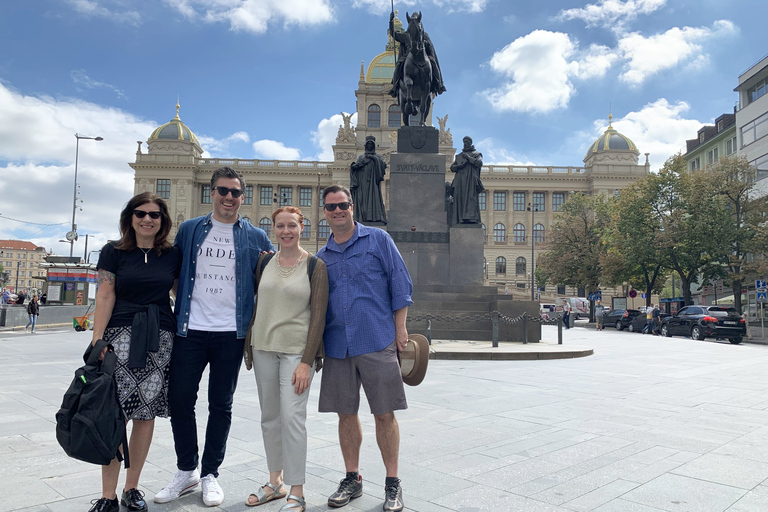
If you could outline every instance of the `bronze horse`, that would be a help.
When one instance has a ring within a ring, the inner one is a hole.
[[[424,31],[421,21],[422,15],[419,11],[410,17],[406,12],[406,18],[408,22],[407,34],[409,42],[407,45],[408,51],[399,85],[398,102],[401,108],[404,125],[409,126],[411,117],[418,114],[418,120],[419,126],[424,126],[431,104],[432,65],[426,51],[424,37]]]

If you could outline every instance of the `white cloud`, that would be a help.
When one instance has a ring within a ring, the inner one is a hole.
[[[136,26],[140,25],[142,19],[138,11],[116,11],[103,6],[104,3],[111,3],[109,2],[98,2],[94,0],[68,0],[68,3],[80,14],[88,18],[93,17],[104,18],[112,20],[116,22]]]
[[[322,119],[318,124],[317,130],[312,132],[312,141],[319,151],[317,155],[316,159],[320,161],[333,161],[334,157],[332,148],[338,134],[339,127],[343,125],[343,119],[340,113],[324,119]],[[353,127],[357,124],[357,113],[355,112],[352,117],[350,122]]]
[[[625,1],[615,0],[601,0],[595,4],[589,4],[582,8],[574,8],[561,11],[557,17],[562,20],[568,20],[579,19],[584,21],[587,27],[600,26],[620,30],[624,24],[632,20],[641,14],[649,14],[661,8],[666,4],[666,0],[629,0]]]
[[[261,159],[270,160],[274,159],[279,160],[300,160],[300,150],[293,148],[286,147],[282,142],[267,139],[263,139],[253,143],[252,146],[257,159]]]
[[[206,22],[213,23],[228,23],[231,30],[251,32],[258,34],[266,32],[270,25],[282,23],[285,27],[293,25],[307,26],[331,23],[335,21],[333,9],[329,0],[165,0],[166,4],[174,8],[187,18],[192,19],[199,18]]]
[[[500,142],[490,137],[477,141],[473,141],[474,145],[483,155],[483,159],[484,165],[497,165],[502,166],[506,165],[523,166],[533,166],[538,165],[528,160],[523,160],[513,151],[498,143]]]
[[[620,76],[620,80],[631,85],[640,85],[651,76],[684,63],[691,58],[695,60],[701,57],[702,46],[698,43],[711,38],[731,34],[737,30],[731,21],[725,20],[719,20],[714,23],[712,28],[704,27],[675,27],[661,34],[646,37],[636,32],[627,34],[620,38],[618,44],[618,50],[622,57],[627,60],[626,69]]]
[[[105,88],[114,91],[118,98],[124,98],[126,97],[123,91],[115,86],[108,83],[93,79],[86,74],[85,70],[79,69],[81,70],[73,70],[70,72],[70,76],[73,82],[79,87],[83,87],[89,89]]]
[[[525,112],[546,112],[566,106],[576,90],[570,78],[588,78],[604,76],[607,71],[616,59],[616,55],[607,47],[594,45],[586,52],[579,51],[577,45],[564,33],[537,30],[517,39],[492,56],[490,66],[492,70],[513,80],[500,87],[487,90],[482,93],[495,108],[502,110],[509,110]]]
[[[694,137],[697,131],[704,123],[694,119],[688,119],[683,116],[690,110],[689,104],[683,101],[671,103],[664,97],[643,106],[641,110],[629,113],[622,118],[614,118],[613,127],[618,131],[632,140],[641,153],[640,158],[641,165],[645,160],[643,153],[650,153],[651,171],[657,171],[669,157],[685,148],[685,140]],[[589,136],[590,140],[588,144],[595,141],[606,129],[606,119],[594,121],[594,130]]]
[[[456,12],[469,12],[476,13],[483,12],[489,1],[490,0],[431,0],[431,4],[449,13]],[[367,8],[371,13],[381,14],[391,12],[391,4],[390,0],[352,0],[352,8]],[[420,9],[426,2],[423,0],[398,0],[395,7],[400,11],[398,16],[403,22],[405,19],[404,14],[406,11],[406,7],[411,11]]]
[[[26,96],[0,83],[0,141],[0,195],[4,198],[0,210],[4,216],[42,224],[65,223],[59,226],[39,226],[0,219],[0,238],[25,239],[54,250],[58,254],[68,253],[68,245],[57,243],[70,228],[74,190],[75,133],[103,137],[104,141],[80,140],[79,149],[78,180],[83,211],[78,210],[76,219],[81,239],[75,246],[75,253],[83,254],[84,234],[92,234],[95,240],[89,240],[89,247],[96,248],[118,234],[117,223],[121,207],[133,194],[133,171],[127,163],[135,160],[136,140],[145,140],[158,124],[134,116],[121,110],[73,99],[57,99],[46,96]]]
[[[204,157],[209,158],[215,155],[214,157],[229,157],[234,156],[229,153],[231,144],[244,143],[250,143],[250,138],[247,132],[239,131],[223,139],[215,139],[215,138],[203,135],[198,136],[198,139],[204,151]]]

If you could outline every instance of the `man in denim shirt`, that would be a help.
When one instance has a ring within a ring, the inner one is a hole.
[[[179,228],[174,244],[182,250],[183,260],[176,298],[177,334],[173,348],[168,395],[178,471],[172,482],[155,496],[154,502],[166,503],[194,490],[202,480],[202,498],[205,505],[214,506],[223,503],[223,492],[216,479],[224,457],[231,420],[231,409],[243,353],[244,339],[254,308],[254,273],[260,252],[275,250],[265,232],[245,221],[237,214],[244,198],[245,183],[241,175],[231,168],[223,167],[213,173],[211,180],[212,213],[184,222]],[[197,470],[199,457],[195,408],[200,381],[205,368],[209,366],[208,400],[209,408],[201,470]]]
[[[399,511],[403,509],[402,489],[398,477],[399,428],[393,411],[408,408],[397,354],[407,343],[406,317],[413,289],[412,283],[400,253],[389,235],[381,229],[367,227],[353,221],[354,209],[348,189],[335,185],[324,190],[324,213],[333,233],[318,255],[327,265],[329,284],[329,299],[324,336],[325,356],[319,403],[319,412],[336,412],[339,416],[339,437],[347,474],[336,492],[329,497],[328,504],[332,507],[342,507],[352,499],[362,495],[362,478],[359,474],[359,454],[362,441],[362,430],[358,415],[361,383],[375,419],[377,440],[386,470],[384,511]]]

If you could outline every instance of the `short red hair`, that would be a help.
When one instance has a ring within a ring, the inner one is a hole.
[[[272,215],[272,219],[273,225],[276,221],[276,216],[281,213],[285,212],[297,215],[299,220],[299,224],[303,225],[304,219],[302,212],[299,208],[292,206],[283,206],[274,211]]]

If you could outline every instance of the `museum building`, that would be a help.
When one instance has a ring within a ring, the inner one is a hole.
[[[331,231],[322,214],[322,189],[333,184],[349,186],[350,164],[363,154],[366,136],[376,137],[376,151],[389,166],[390,156],[397,148],[397,131],[401,126],[401,113],[395,99],[388,95],[395,63],[393,39],[387,34],[387,43],[383,52],[373,58],[366,69],[362,61],[356,91],[357,125],[351,125],[352,114],[344,115],[333,149],[334,160],[329,162],[245,159],[203,158],[203,149],[193,131],[181,121],[178,102],[175,117],[150,133],[145,151],[139,141],[135,161],[128,164],[135,170],[135,193],[153,191],[168,201],[175,228],[185,220],[209,213],[212,209],[209,178],[218,167],[229,166],[242,173],[247,184],[241,215],[253,224],[265,230],[276,244],[271,228],[271,213],[283,204],[301,207],[305,217],[302,247],[314,252],[324,245]],[[486,189],[479,197],[484,233],[484,282],[506,292],[530,297],[532,247],[535,257],[548,249],[550,228],[554,224],[557,213],[570,196],[576,193],[618,195],[620,190],[649,172],[648,152],[643,163],[639,162],[640,152],[631,140],[614,129],[609,115],[608,127],[601,137],[588,147],[581,166],[514,166],[485,163],[480,176]],[[456,151],[446,116],[439,119],[439,152],[446,157],[446,182],[454,179],[449,169]],[[542,299],[565,295],[584,296],[583,291],[552,284],[545,289]],[[385,206],[389,207],[389,176],[387,172],[382,190]],[[395,30],[402,30],[402,23],[396,17]],[[432,111],[426,124],[432,126]]]

